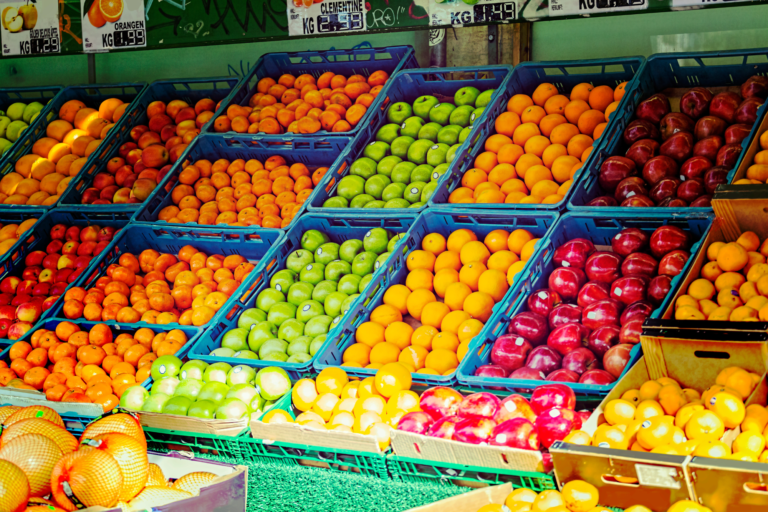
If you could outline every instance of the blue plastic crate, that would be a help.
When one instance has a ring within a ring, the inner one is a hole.
[[[89,160],[61,197],[60,203],[70,209],[89,211],[122,212],[135,212],[141,205],[137,203],[98,205],[85,205],[80,203],[83,192],[92,184],[96,174],[103,170],[110,159],[116,156],[121,145],[134,140],[130,136],[132,128],[138,125],[147,125],[149,120],[146,112],[148,105],[155,101],[167,102],[178,99],[185,101],[191,106],[201,99],[209,98],[222,103],[231,94],[237,83],[237,79],[228,77],[222,78],[211,78],[157,81],[148,86],[122,117],[118,126],[110,132],[111,136],[107,151],[99,151],[97,157]],[[178,160],[183,160],[183,156]]]
[[[153,249],[161,253],[169,253],[176,255],[185,245],[190,245],[209,255],[220,254],[224,256],[238,254],[252,262],[259,260],[251,275],[258,273],[260,266],[267,258],[270,247],[280,244],[283,234],[282,230],[261,228],[256,231],[236,230],[212,227],[155,227],[147,225],[132,224],[120,232],[89,268],[88,272],[83,273],[73,284],[89,290],[98,278],[105,275],[109,266],[117,263],[121,254],[128,252],[137,256],[146,249]],[[212,325],[228,312],[236,303],[243,301],[251,282],[247,277],[231,297],[216,313],[208,325]],[[65,318],[63,311],[63,301],[58,301],[53,307],[51,317]],[[151,327],[155,324],[140,321],[132,324],[121,324],[141,327]],[[114,321],[101,322],[110,325],[118,324]],[[180,324],[167,324],[175,327]]]
[[[328,175],[336,169],[338,157],[350,140],[344,137],[325,137],[321,145],[318,140],[309,139],[295,140],[287,144],[276,144],[261,140],[255,145],[247,147],[240,140],[202,133],[191,145],[184,159],[178,159],[173,168],[134,215],[132,221],[139,223],[151,223],[155,225],[167,225],[165,221],[158,220],[158,214],[164,208],[173,204],[171,193],[178,184],[177,179],[182,170],[183,163],[187,161],[191,163],[201,159],[207,159],[213,162],[222,158],[232,161],[236,159],[256,159],[263,162],[271,156],[282,156],[288,164],[303,163],[312,171],[319,167],[329,167]],[[322,180],[296,214],[295,219],[306,211],[307,205],[313,196],[317,194],[322,184]]]
[[[423,95],[453,96],[462,87],[474,86],[482,91],[492,89],[496,90],[489,105],[493,105],[498,99],[512,75],[512,68],[508,66],[482,66],[474,67],[443,68],[406,70],[400,72],[388,82],[368,111],[374,113],[340,158],[341,162],[337,171],[329,176],[322,184],[322,189],[313,199],[308,208],[310,212],[343,215],[354,215],[379,210],[388,213],[404,213],[424,210],[427,205],[417,208],[377,209],[326,208],[322,204],[329,198],[335,196],[338,181],[348,174],[352,164],[361,157],[366,145],[374,141],[378,128],[388,123],[387,116],[388,107],[398,102],[413,103],[417,98]],[[451,164],[452,168],[461,165],[460,155],[466,154],[470,141],[474,140],[487,121],[490,108],[487,107],[479,119],[475,121],[472,130],[456,153],[456,157]],[[451,173],[450,169],[439,178],[438,190]]]
[[[628,211],[628,207],[592,207],[586,206],[591,200],[604,194],[598,183],[599,170],[605,159],[613,155],[623,156],[629,148],[623,140],[623,132],[627,125],[635,119],[634,110],[640,102],[654,94],[672,88],[683,88],[702,87],[711,88],[738,87],[750,77],[768,73],[768,50],[763,49],[716,52],[670,53],[652,55],[646,62],[638,77],[636,90],[629,103],[625,104],[627,108],[625,115],[617,116],[617,121],[605,130],[602,143],[582,169],[583,179],[574,184],[568,206],[569,211],[592,211],[601,215],[610,216],[617,212]],[[747,147],[755,135],[759,123],[755,123],[749,137],[743,143],[743,150],[739,160],[728,175],[729,183],[743,158]],[[643,208],[644,216],[646,212],[671,214],[671,209],[664,207]],[[674,210],[686,213],[709,212],[712,208],[693,208],[687,207]],[[766,108],[764,104],[758,112],[758,119]]]
[[[459,163],[450,167],[444,179],[430,199],[429,207],[452,208],[458,207],[474,209],[507,208],[518,210],[548,210],[561,211],[565,210],[568,198],[579,181],[582,171],[577,172],[568,195],[558,203],[548,204],[483,204],[465,203],[454,205],[448,203],[448,197],[454,190],[460,187],[463,175],[474,166],[474,160],[484,149],[486,139],[496,133],[494,123],[497,117],[507,111],[507,104],[510,98],[517,94],[531,95],[541,83],[552,83],[560,93],[568,95],[573,87],[581,83],[590,83],[594,85],[608,85],[614,88],[623,82],[627,82],[624,97],[616,110],[617,113],[628,111],[631,100],[636,94],[637,77],[645,60],[642,56],[621,58],[537,63],[531,62],[524,62],[515,67],[505,88],[486,112],[486,122],[482,123],[478,132],[471,140],[476,142],[465,146],[458,152],[455,160]],[[608,131],[621,115],[613,115],[611,120],[604,133]],[[596,142],[595,146],[599,146],[604,136]]]
[[[48,86],[44,87],[6,88],[0,88],[0,110],[6,110],[13,103],[20,102],[28,104],[36,101],[41,103],[45,106],[34,121],[30,124],[30,128],[33,129],[38,120],[47,116],[52,107],[51,103],[54,98],[63,88],[62,86]],[[7,156],[13,153],[17,145],[22,145],[23,136],[16,140],[0,158],[0,165],[5,162]]]
[[[20,276],[26,267],[24,261],[27,255],[34,251],[45,251],[47,245],[51,242],[50,233],[51,228],[58,224],[83,227],[95,224],[101,227],[109,226],[119,229],[127,225],[128,221],[127,215],[92,215],[56,209],[47,212],[38,220],[30,231],[14,247],[0,264],[0,280],[10,276]],[[63,304],[63,293],[59,300],[49,309],[44,311],[32,330],[40,328],[45,319],[50,318],[57,306]],[[94,257],[88,268],[92,268],[99,257]],[[67,286],[67,290],[74,286],[74,281]],[[14,340],[1,340],[12,343]],[[24,216],[31,215],[25,211]],[[32,212],[41,210],[28,210]]]
[[[32,152],[33,144],[39,139],[46,136],[46,131],[49,124],[58,118],[58,114],[62,106],[70,100],[80,100],[88,107],[97,109],[104,100],[111,98],[116,98],[130,104],[136,100],[147,85],[143,82],[128,83],[70,86],[65,88],[56,95],[32,126],[23,131],[23,135],[5,155],[0,162],[0,177],[14,170],[16,161],[23,156]],[[115,135],[120,131],[127,121],[127,116],[123,115],[94,152],[89,156],[84,169],[92,162],[105,157],[115,145]],[[21,208],[25,211],[34,208],[51,208],[55,205],[40,206],[12,205],[14,209]],[[128,106],[125,112],[130,111],[133,106]],[[73,179],[69,187],[77,180]]]
[[[382,303],[385,292],[391,285],[404,283],[409,270],[406,266],[407,254],[414,250],[421,249],[423,238],[431,233],[438,233],[447,238],[454,231],[462,228],[471,229],[482,241],[487,234],[496,229],[512,230],[522,228],[526,229],[544,241],[557,220],[558,213],[552,212],[517,212],[512,217],[508,212],[496,211],[471,211],[457,210],[452,212],[428,210],[421,214],[409,231],[405,241],[405,248],[409,249],[405,254],[399,251],[388,261],[386,273],[377,274],[371,284],[376,288],[376,292],[371,299],[350,317],[341,336],[326,345],[318,355],[315,367],[318,371],[330,366],[341,366],[344,351],[355,342],[355,332],[360,325],[369,320],[372,311]],[[456,382],[456,373],[447,376],[412,373],[412,379],[414,383],[431,386],[438,385],[450,385]],[[376,370],[364,368],[343,367],[349,375],[362,378],[375,376]],[[504,299],[495,305],[493,310],[497,310],[506,300],[510,300],[517,295],[522,279],[516,279],[517,283],[508,290]],[[522,271],[522,275],[526,275],[530,266],[530,262]]]
[[[269,77],[276,80],[282,75],[288,73],[297,78],[304,73],[317,78],[328,71],[348,77],[355,74],[367,77],[379,70],[385,71],[391,76],[402,69],[419,68],[412,46],[394,46],[382,48],[367,48],[263,54],[239,84],[233,96],[229,98],[224,107],[234,104],[248,106],[250,99],[256,92],[259,79]],[[237,138],[245,142],[261,139],[274,141],[310,139],[320,136],[337,136],[354,137],[369,120],[375,101],[357,125],[347,132],[329,132],[322,130],[313,134],[290,133],[273,135],[261,133],[254,134],[229,132],[220,135]],[[202,133],[213,133],[212,125],[207,125]]]
[[[631,227],[640,228],[649,233],[663,225],[674,225],[688,232],[693,242],[690,251],[691,255],[682,272],[672,280],[670,292],[665,300],[652,314],[653,319],[662,315],[692,263],[696,254],[712,223],[714,215],[703,213],[682,217],[638,211],[617,213],[611,217],[600,217],[588,212],[570,212],[560,218],[529,264],[529,271],[521,280],[516,294],[508,297],[506,302],[497,310],[481,332],[472,342],[470,349],[458,369],[459,382],[474,389],[501,389],[513,392],[532,390],[539,386],[551,383],[546,381],[482,377],[475,376],[474,372],[480,365],[489,364],[492,345],[497,338],[506,332],[511,319],[517,314],[527,310],[527,300],[530,294],[539,289],[547,288],[549,275],[555,268],[553,258],[556,248],[575,238],[586,238],[598,246],[610,246],[612,238],[622,230]],[[580,395],[592,395],[605,396],[616,383],[604,386],[573,383],[564,383]],[[638,345],[633,349],[631,360],[624,370],[625,374],[642,354]]]
[[[379,268],[368,286],[352,304],[347,313],[330,329],[324,346],[316,353],[314,358],[306,363],[293,363],[221,357],[209,355],[212,350],[219,348],[223,335],[236,326],[242,310],[255,307],[256,298],[261,291],[267,288],[272,277],[278,271],[285,268],[285,261],[292,252],[301,248],[301,237],[306,230],[315,229],[326,233],[332,242],[341,243],[349,239],[362,239],[371,228],[382,227],[396,233],[405,233],[416,220],[416,215],[408,216],[357,216],[353,219],[342,219],[331,216],[312,214],[305,214],[293,222],[284,239],[280,244],[274,246],[266,258],[267,262],[252,273],[247,284],[250,295],[245,301],[238,302],[228,315],[220,317],[209,327],[190,353],[191,358],[203,360],[209,362],[222,361],[232,364],[243,364],[256,367],[277,366],[285,369],[292,378],[297,379],[314,371],[313,363],[337,335],[341,334],[356,315],[356,311],[374,295],[380,282],[386,266]],[[393,252],[397,252],[397,247],[403,247],[401,239]]]

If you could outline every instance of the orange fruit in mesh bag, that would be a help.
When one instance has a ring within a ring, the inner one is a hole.
[[[153,463],[149,463],[148,468],[148,477],[146,485],[147,487],[164,486],[168,486],[167,481],[164,475],[162,469],[158,465]]]
[[[13,463],[5,460],[0,460],[0,510],[12,512],[21,512],[25,508],[29,498],[29,485],[27,477],[21,469]]]
[[[123,485],[119,494],[119,501],[128,501],[136,496],[146,486],[149,469],[146,448],[133,437],[120,433],[110,433],[99,435],[89,441],[85,441],[79,451],[101,450],[112,455],[120,467],[123,477]]]
[[[85,439],[92,439],[101,434],[114,432],[121,433],[131,436],[141,443],[146,450],[146,438],[142,428],[138,421],[133,416],[123,413],[118,413],[107,416],[89,425],[82,434],[79,440],[81,442]]]
[[[6,428],[18,421],[29,418],[40,418],[48,421],[64,429],[64,422],[58,413],[49,407],[41,406],[30,406],[21,408],[8,417],[6,421],[3,423],[5,428]]]
[[[78,446],[77,439],[71,434],[65,430],[45,420],[36,418],[30,418],[17,422],[5,430],[0,438],[0,447],[5,446],[6,444],[19,437],[28,434],[40,434],[50,439],[56,443],[62,452],[63,455],[76,450]]]
[[[0,458],[13,463],[23,471],[27,477],[30,489],[30,495],[41,497],[50,493],[51,487],[50,477],[54,466],[62,456],[62,452],[54,441],[39,434],[28,434],[17,438],[0,448]]]
[[[5,424],[5,420],[22,407],[19,406],[5,406],[0,408],[0,425]]]
[[[123,482],[122,472],[116,460],[109,454],[101,450],[90,450],[73,452],[61,458],[55,466],[51,475],[51,491],[54,498],[60,507],[72,512],[78,509],[73,500],[74,498],[86,507],[95,506],[112,507],[116,505]]]
[[[169,503],[191,497],[191,493],[178,489],[174,489],[166,487],[146,487],[138,496],[129,502],[130,509],[135,510],[140,510],[160,507]]]
[[[172,486],[173,489],[182,490],[188,492],[193,495],[198,495],[201,488],[210,484],[213,480],[217,478],[217,475],[209,472],[194,472],[183,476],[175,481]]]

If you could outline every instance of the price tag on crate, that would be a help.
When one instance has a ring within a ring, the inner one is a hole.
[[[83,14],[82,23],[83,47],[84,52],[89,53],[107,52],[111,50],[146,47],[147,41],[145,9],[143,0],[80,0]]]
[[[458,26],[467,24],[513,22],[516,18],[517,9],[515,1],[503,0],[446,0],[441,2],[430,0],[429,6],[430,24],[434,26],[443,26],[447,25]]]
[[[366,30],[366,21],[365,0],[313,0],[287,0],[287,11],[290,36],[301,36],[321,34],[358,32]]]
[[[561,16],[584,15],[597,14],[626,11],[647,10],[649,0],[549,0],[549,16]]]
[[[672,0],[671,5],[672,8],[687,7],[702,7],[718,5],[727,5],[737,3],[750,2],[755,0]]]
[[[0,9],[2,25],[2,56],[32,55],[60,53],[60,39],[58,9],[58,0],[0,0]]]

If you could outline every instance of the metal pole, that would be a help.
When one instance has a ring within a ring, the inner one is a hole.
[[[488,45],[487,49],[488,53],[488,65],[494,65],[498,64],[498,38],[499,34],[498,25],[493,24],[487,26],[487,35]]]
[[[446,43],[447,34],[440,42],[435,45],[430,47],[430,67],[441,68],[446,67],[447,41]]]
[[[88,79],[90,84],[95,84],[96,82],[95,54],[91,53],[87,53],[88,73]]]

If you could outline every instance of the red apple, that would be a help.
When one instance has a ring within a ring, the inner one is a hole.
[[[42,313],[42,309],[41,305],[33,302],[27,302],[19,305],[16,311],[16,318],[23,322],[28,322],[33,324],[38,321]]]
[[[700,196],[689,205],[692,207],[711,208],[711,202],[714,196],[708,195]]]
[[[443,417],[455,414],[458,404],[463,400],[463,396],[457,391],[448,387],[439,386],[427,389],[421,396],[419,403],[421,410],[429,414],[434,420],[438,420]]]
[[[548,279],[549,288],[556,292],[565,300],[571,300],[577,298],[579,290],[587,280],[585,272],[578,268],[561,267],[555,269],[550,275]]]
[[[731,125],[735,120],[736,111],[743,100],[740,95],[736,93],[727,91],[719,93],[713,97],[710,103],[709,110],[710,115],[718,117],[726,121]]]
[[[627,305],[640,300],[645,300],[647,294],[648,278],[641,276],[625,276],[612,282],[611,291],[611,297]],[[620,318],[621,310],[616,313],[616,319]],[[618,321],[614,323],[618,324]],[[585,309],[585,314],[587,313]]]
[[[46,247],[45,254],[51,254],[60,252],[64,245],[64,241],[57,239],[51,241]],[[42,260],[40,260],[40,263],[35,263],[38,265],[42,265]],[[35,251],[35,253],[40,252],[44,252],[42,251]],[[37,260],[32,260],[35,261]]]
[[[637,194],[624,200],[620,205],[622,207],[652,207],[656,204],[646,195],[641,194]]]
[[[659,263],[658,274],[662,275],[675,276],[681,273],[690,256],[687,251],[675,250],[665,255]]]
[[[768,95],[768,77],[756,75],[749,78],[741,87],[741,96],[745,98],[758,97],[765,99]]]
[[[665,225],[656,229],[651,236],[650,241],[650,248],[654,256],[660,258],[671,251],[679,249],[687,249],[689,244],[689,238],[686,232],[676,226],[670,225]]]
[[[521,336],[527,340],[534,346],[544,343],[549,333],[548,323],[546,318],[535,313],[526,311],[518,314],[513,317],[509,325],[508,330],[508,334],[516,334]]]
[[[105,226],[100,229],[97,235],[97,241],[111,241],[114,237],[116,231],[114,227]]]
[[[81,204],[93,204],[96,200],[100,198],[101,191],[94,187],[90,187],[85,190],[81,198]]]
[[[664,117],[671,112],[671,108],[668,98],[662,93],[657,93],[643,101],[637,106],[635,113],[638,119],[645,120],[658,125]]]
[[[757,113],[760,107],[764,103],[763,99],[756,97],[751,97],[744,100],[739,106],[736,111],[734,118],[737,123],[752,125],[757,121]]]
[[[680,131],[693,132],[695,124],[693,120],[690,117],[683,113],[669,113],[662,118],[660,122],[660,129],[662,140],[666,140],[674,134]]]
[[[594,369],[586,372],[579,378],[579,383],[604,386],[613,383],[616,379],[609,373],[604,370]]]
[[[648,285],[647,294],[647,299],[655,305],[660,306],[670,291],[672,278],[667,275],[660,275],[653,278]]]
[[[547,289],[540,289],[529,296],[527,301],[528,309],[533,312],[543,316],[548,316],[551,311],[559,304],[562,302],[562,298],[554,291]]]
[[[98,242],[94,249],[93,253],[93,257],[98,255],[109,246],[110,242],[103,241],[99,242]]]
[[[641,139],[633,143],[627,151],[625,155],[629,159],[633,160],[638,168],[642,168],[649,159],[657,155],[660,147],[660,143],[653,139],[648,138],[644,139]]]
[[[613,207],[618,206],[618,203],[613,196],[600,196],[595,198],[594,198],[587,203],[587,206],[602,207]]]
[[[701,118],[697,121],[694,130],[694,134],[697,140],[701,140],[711,136],[722,136],[727,128],[727,123],[722,119],[713,115],[709,115]]]
[[[414,433],[417,434],[426,435],[434,422],[433,418],[427,413],[420,411],[410,412],[404,415],[397,424],[397,430]]]
[[[594,245],[590,240],[582,238],[575,238],[563,244],[555,250],[553,257],[553,261],[556,266],[573,267],[583,269],[589,256],[596,251]]]
[[[513,448],[528,450],[538,450],[539,446],[538,435],[532,422],[524,418],[513,418],[496,425],[492,433],[489,444],[493,446],[503,446]]]
[[[428,436],[449,440],[454,440],[454,434],[458,423],[462,421],[462,418],[452,415],[448,415],[439,418],[431,425],[427,433]]]
[[[22,295],[32,295],[32,291],[38,282],[30,280],[23,281],[17,286],[16,293],[17,296]]]
[[[47,255],[44,259],[42,263],[43,268],[47,269],[56,270],[57,268],[58,262],[61,257],[59,254],[53,253]]]
[[[635,344],[640,343],[640,337],[642,333],[643,324],[646,317],[635,316],[630,320],[622,325],[618,338],[618,343],[625,344]]]
[[[65,282],[57,282],[51,286],[50,291],[50,295],[54,295],[58,297],[58,296],[63,295],[69,283]]]
[[[24,262],[26,267],[35,266],[41,266],[44,259],[48,253],[44,251],[33,251],[27,255]]]
[[[715,161],[716,165],[726,167],[727,169],[731,169],[735,166],[742,151],[742,148],[740,144],[731,143],[729,144],[725,144],[718,152]]]
[[[38,283],[32,290],[32,296],[39,296],[43,295],[48,296],[51,288],[51,283]]]
[[[543,380],[547,377],[543,372],[529,367],[523,367],[512,372],[509,376],[510,379],[519,380]]]
[[[713,166],[712,162],[708,157],[696,155],[688,159],[681,165],[680,170],[681,180],[685,179],[702,178],[705,171]]]
[[[678,198],[690,203],[691,202],[701,195],[705,193],[705,188],[703,180],[698,178],[694,178],[683,182],[678,186],[676,194]]]
[[[611,242],[611,246],[614,252],[621,256],[626,256],[634,252],[643,251],[648,246],[649,238],[647,234],[638,228],[625,228],[612,238]]]
[[[500,403],[500,399],[491,393],[483,392],[467,395],[459,404],[456,411],[457,415],[463,418],[476,417],[493,418],[499,409]]]
[[[725,144],[724,139],[719,135],[712,135],[699,140],[695,143],[693,153],[695,157],[703,157],[710,161],[714,161],[720,148]],[[692,160],[690,159],[685,162]]]
[[[53,239],[57,239],[64,240],[66,231],[67,230],[67,226],[63,224],[57,224],[51,228],[50,233],[50,237]]]
[[[676,197],[667,197],[660,202],[657,206],[659,207],[682,208],[687,207],[688,205],[687,201],[681,199]]]
[[[659,151],[661,155],[667,156],[673,159],[679,163],[682,163],[693,155],[694,137],[692,133],[688,132],[678,132],[662,143]]]
[[[680,184],[680,180],[669,178],[665,178],[658,182],[649,193],[649,196],[655,203],[659,204],[663,201],[669,198],[675,198],[677,190]]]
[[[599,251],[591,255],[588,259],[585,266],[585,272],[590,281],[597,281],[609,284],[620,276],[620,270],[622,262],[622,257],[613,252],[605,251]]]
[[[588,370],[598,368],[600,367],[600,363],[593,352],[589,348],[581,347],[570,352],[564,356],[562,363],[562,368],[568,370],[572,371],[580,375]]]
[[[53,282],[53,279],[57,270],[51,269],[47,269],[47,268],[42,270],[38,276],[38,281],[41,282]]]
[[[132,140],[137,141],[142,135],[150,130],[148,126],[144,125],[135,125],[130,131],[130,136]]]
[[[543,412],[536,419],[535,425],[540,443],[544,448],[548,448],[556,441],[562,440],[573,430],[577,428],[573,411],[559,408],[552,408]],[[579,424],[581,423],[579,418]]]
[[[561,367],[562,357],[558,351],[553,348],[546,345],[542,345],[533,349],[529,355],[525,365],[528,368],[541,372],[546,375]]]
[[[93,253],[93,249],[96,247],[96,242],[91,241],[87,242],[83,242],[79,245],[77,253],[78,256],[89,256]]]
[[[596,356],[601,357],[605,353],[613,346],[619,343],[620,335],[620,328],[615,325],[605,325],[593,331],[588,338],[587,346]]]
[[[552,382],[564,382],[577,383],[579,378],[579,374],[569,370],[560,368],[547,375],[546,380]]]
[[[80,269],[88,266],[92,260],[93,258],[90,256],[78,256],[75,260],[75,269]]]
[[[0,319],[0,339],[7,339],[7,335],[9,328],[12,323],[12,320],[6,319]]]
[[[13,321],[16,317],[16,312],[17,306],[5,305],[0,306],[0,319],[7,319]]]
[[[619,320],[621,313],[621,309],[620,304],[615,301],[610,299],[600,301],[596,302],[586,307],[583,312],[582,319],[583,326],[590,330],[594,330],[606,325],[619,325]],[[612,289],[615,288],[615,283],[629,278],[624,277],[616,280],[612,286]],[[589,333],[583,338],[586,339]]]
[[[474,373],[475,377],[476,376],[495,378],[506,378],[509,372],[500,366],[491,364],[482,365],[477,368]]]
[[[693,119],[697,119],[703,115],[705,115],[708,110],[710,101],[711,101],[713,96],[711,92],[704,88],[698,87],[694,87],[682,95],[680,102],[680,107],[681,111]]]
[[[609,294],[610,288],[608,283],[599,281],[589,281],[580,289],[577,300],[577,304],[582,308],[586,307],[595,302],[609,298]],[[576,321],[580,321],[580,316],[575,320]]]
[[[2,306],[9,305],[13,297],[13,294],[7,293],[0,293],[0,306]]]
[[[119,156],[124,159],[127,157],[128,153],[134,149],[138,148],[137,144],[134,142],[126,142],[119,147],[118,152]]]
[[[659,262],[651,256],[645,253],[633,253],[626,257],[621,266],[621,275],[627,275],[636,274],[648,276],[650,278],[654,277],[657,273]]]
[[[14,296],[9,305],[15,308],[24,303],[32,301],[32,297],[31,293],[23,293],[25,294],[18,294]],[[31,288],[30,291],[31,292]]]
[[[613,193],[620,182],[626,178],[632,176],[637,175],[637,170],[635,162],[629,158],[618,156],[611,156],[606,159],[601,166],[598,177],[599,184],[603,190],[609,193]]]
[[[62,254],[70,255],[71,254],[76,254],[80,244],[79,242],[74,240],[70,240],[63,246],[61,250]]]
[[[614,195],[614,196],[619,203],[637,195],[648,195],[648,190],[645,182],[642,177],[634,176],[623,179],[617,186]]]
[[[512,394],[501,400],[499,409],[493,419],[499,424],[512,419],[519,418],[525,419],[531,422],[535,421],[536,416],[528,400],[523,396],[516,394]]]
[[[667,156],[659,155],[648,160],[645,164],[642,171],[642,176],[649,185],[653,186],[663,179],[668,178],[676,178],[679,176],[678,165],[676,161]]]
[[[492,419],[474,416],[465,418],[457,424],[454,433],[454,438],[456,441],[474,444],[487,444],[490,440],[496,424]]]
[[[622,326],[635,319],[641,319],[643,320],[651,315],[655,308],[649,301],[638,301],[627,306],[621,316],[620,321]]]
[[[9,326],[7,333],[7,338],[13,340],[20,339],[28,332],[32,329],[33,326],[34,325],[28,322],[21,321],[13,323]]]
[[[580,324],[573,323],[566,324],[557,328],[551,332],[547,339],[547,346],[551,347],[562,355],[566,355],[569,352],[586,344],[590,331],[588,328]]]
[[[15,294],[18,287],[22,282],[22,279],[16,276],[8,276],[0,281],[0,292],[5,293],[11,294]]]
[[[576,402],[576,397],[574,391],[567,386],[560,384],[549,384],[540,386],[534,390],[530,399],[530,403],[534,413],[540,415],[547,410],[554,407],[571,410],[575,410]]]
[[[561,304],[556,307],[553,310],[548,316],[548,324],[550,329],[554,329],[561,325],[574,322],[580,322],[582,311],[582,307],[572,304]]]
[[[86,227],[82,230],[80,234],[80,238],[81,242],[98,241],[99,226],[90,225]]]
[[[42,305],[41,304],[42,311],[46,311],[52,307],[58,299],[59,299],[60,295],[55,295],[49,297],[45,299]]]
[[[630,359],[630,355],[633,345],[627,344],[619,344],[608,351],[603,357],[603,366],[608,373],[615,378],[619,378],[623,372]]]
[[[509,373],[523,366],[528,355],[532,347],[530,343],[521,336],[513,334],[505,334],[497,338],[493,345],[490,356],[492,363],[503,368]]]
[[[72,226],[67,229],[65,236],[66,241],[74,240],[79,240],[80,232],[81,231],[80,227],[76,226]]]
[[[725,132],[724,137],[726,143],[734,143],[739,144],[750,135],[751,131],[751,126],[744,124],[735,124],[728,127]]]

